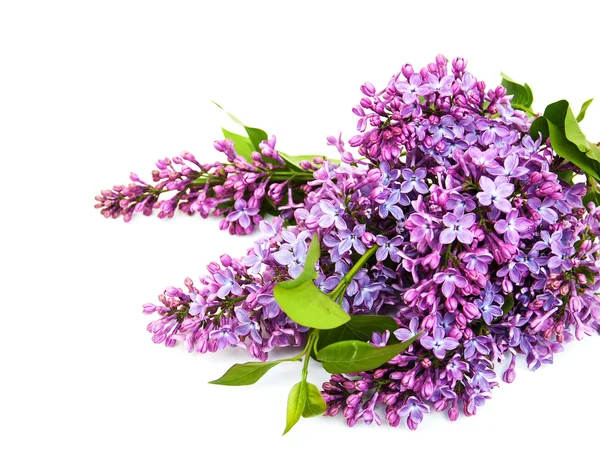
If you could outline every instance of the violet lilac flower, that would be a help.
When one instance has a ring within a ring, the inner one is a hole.
[[[438,284],[442,284],[442,292],[445,297],[448,298],[454,295],[456,287],[463,288],[467,286],[468,284],[467,280],[454,268],[448,268],[445,272],[441,272],[437,273],[433,276],[433,281]]]
[[[421,338],[420,342],[423,347],[429,350],[433,350],[434,355],[439,359],[443,359],[445,356],[447,351],[456,349],[459,345],[459,342],[455,339],[451,337],[445,337],[445,332],[443,327],[436,327],[434,330],[433,337],[426,335]]]
[[[521,234],[529,232],[533,228],[533,223],[528,219],[523,217],[519,217],[519,212],[515,209],[511,209],[507,215],[505,220],[499,220],[494,224],[494,228],[499,234],[503,234],[505,241],[514,245],[518,245]]]
[[[444,224],[447,228],[442,231],[440,235],[440,243],[445,244],[451,244],[455,239],[464,244],[471,244],[473,240],[473,234],[470,230],[476,219],[475,214],[470,213],[464,214],[457,212],[453,213],[447,213],[442,220]]]
[[[425,194],[429,192],[429,189],[427,185],[423,180],[427,177],[427,169],[420,167],[414,171],[408,167],[402,171],[402,176],[405,180],[402,184],[400,189],[402,193],[409,193],[414,190],[421,194]]]
[[[487,206],[493,205],[499,210],[506,213],[510,211],[512,207],[510,203],[507,199],[514,191],[514,185],[510,183],[505,182],[502,177],[492,180],[486,176],[481,176],[479,183],[482,190],[483,191],[476,194],[479,201],[482,205]]]

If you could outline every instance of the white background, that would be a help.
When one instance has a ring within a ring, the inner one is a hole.
[[[533,373],[520,364],[516,383],[495,389],[493,399],[473,417],[450,423],[444,415],[428,416],[417,432],[383,426],[346,428],[343,419],[319,418],[302,421],[289,435],[282,437],[287,392],[300,373],[298,364],[281,365],[252,388],[224,388],[205,384],[245,357],[241,350],[200,357],[153,344],[144,328],[149,319],[141,314],[141,304],[153,301],[167,285],[181,285],[186,276],[197,278],[208,262],[224,252],[241,256],[252,240],[232,237],[218,230],[216,221],[180,216],[168,221],[139,217],[130,224],[104,219],[93,207],[95,193],[127,181],[130,170],[148,176],[156,160],[187,149],[206,162],[219,156],[212,146],[225,120],[209,100],[217,101],[245,121],[277,135],[282,149],[290,154],[330,153],[324,137],[342,130],[347,139],[354,134],[355,118],[350,109],[360,100],[359,86],[368,79],[380,87],[407,61],[419,68],[439,54],[468,57],[471,71],[494,87],[502,71],[533,86],[536,110],[564,96],[576,107],[591,96],[600,102],[597,16],[585,2],[569,1],[559,7],[550,2],[368,2],[111,2],[0,2],[0,149],[3,193],[2,214],[0,377],[0,468],[55,468],[250,467],[360,467],[364,465],[406,467],[419,463],[424,467],[559,467],[597,468],[598,405],[600,337],[569,345],[553,364]],[[583,126],[591,138],[600,138],[600,103],[592,105]],[[328,376],[314,367],[309,377],[318,385]]]

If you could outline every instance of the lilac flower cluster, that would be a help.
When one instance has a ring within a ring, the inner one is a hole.
[[[600,331],[600,304],[597,297],[599,267],[598,210],[591,204],[588,210],[581,204],[586,186],[567,182],[557,174],[563,171],[581,172],[555,154],[548,143],[530,138],[526,114],[512,109],[504,87],[489,90],[465,70],[465,60],[455,59],[450,70],[442,56],[417,73],[407,64],[380,93],[369,82],[361,88],[365,96],[354,110],[359,117],[359,134],[349,142],[382,173],[370,215],[364,222],[352,209],[345,211],[347,218],[366,224],[365,236],[372,232],[384,252],[367,273],[369,285],[380,284],[374,305],[391,304],[400,328],[393,333],[401,341],[423,332],[418,342],[381,369],[349,376],[334,375],[323,387],[329,415],[343,414],[349,423],[381,421],[374,411],[374,401],[385,406],[385,418],[395,427],[404,417],[409,428],[415,429],[430,409],[447,410],[451,420],[457,419],[459,406],[465,415],[474,415],[497,384],[494,366],[508,355],[512,358],[502,378],[509,383],[515,379],[515,355],[522,354],[531,370],[552,362],[554,353],[561,350],[564,342]],[[395,214],[395,226],[386,225],[388,212]],[[384,289],[394,289],[390,297]]]
[[[264,361],[272,347],[299,345],[308,329],[293,323],[279,308],[272,295],[275,283],[301,275],[310,239],[315,232],[322,241],[316,284],[324,293],[332,293],[350,271],[354,274],[343,292],[342,308],[350,314],[384,314],[394,316],[398,329],[373,335],[372,345],[385,346],[391,338],[403,341],[421,335],[407,350],[376,370],[348,375],[334,375],[322,386],[328,415],[343,414],[350,426],[360,421],[382,423],[381,411],[392,427],[404,422],[414,431],[430,410],[445,411],[455,421],[460,413],[473,416],[489,397],[497,382],[496,365],[511,357],[502,379],[511,383],[515,378],[516,355],[522,355],[531,370],[551,362],[564,343],[600,331],[600,303],[596,294],[600,284],[600,210],[592,203],[584,207],[585,186],[560,177],[568,171],[579,174],[580,170],[557,155],[548,143],[528,136],[530,122],[525,114],[512,108],[503,86],[490,90],[467,71],[464,59],[455,59],[449,67],[443,56],[417,73],[409,64],[379,93],[370,82],[361,87],[364,97],[354,111],[359,117],[359,134],[348,142],[358,150],[355,158],[340,139],[328,138],[343,157],[340,165],[325,161],[314,173],[302,205],[290,212],[296,225],[282,228],[282,220],[276,217],[272,224],[260,222],[266,237],[257,242],[240,261],[223,255],[220,264],[211,264],[199,287],[186,280],[187,293],[173,287],[166,290],[159,305],[145,305],[144,311],[162,316],[148,326],[156,342],[185,342],[189,351],[215,351],[229,345],[246,347],[251,355]],[[352,269],[360,257],[375,252],[355,273]]]
[[[189,278],[185,280],[186,292],[176,287],[168,287],[159,298],[160,304],[145,304],[142,311],[147,314],[157,313],[160,317],[148,325],[148,331],[152,333],[152,341],[171,347],[182,341],[187,350],[202,353],[218,351],[228,346],[244,347],[252,357],[265,361],[269,351],[276,347],[299,346],[304,334],[309,329],[293,322],[280,309],[273,297],[273,287],[276,282],[289,277],[288,271],[276,260],[283,252],[280,246],[289,246],[295,253],[295,259],[302,264],[305,260],[307,248],[304,235],[300,234],[296,238],[291,230],[282,232],[282,218],[275,218],[272,224],[261,220],[260,227],[266,236],[255,243],[249,254],[240,261],[227,255],[221,256],[220,263],[213,262],[207,266],[208,274],[201,277],[198,286]]]
[[[305,183],[312,178],[311,170],[315,168],[310,162],[302,162],[301,167],[305,171],[291,170],[275,148],[275,136],[260,143],[260,152],[253,152],[250,159],[238,155],[231,140],[215,141],[215,148],[227,157],[228,163],[200,164],[192,154],[184,152],[178,157],[161,159],[156,163],[157,169],[152,172],[153,185],[146,183],[134,173],[130,174],[131,184],[122,186],[115,186],[110,190],[104,190],[96,199],[96,206],[106,218],[117,218],[121,216],[128,223],[136,212],[149,216],[157,209],[159,218],[172,217],[177,209],[190,215],[197,213],[205,218],[211,215],[223,217],[219,227],[233,234],[250,234],[267,213],[276,213],[288,219],[295,208],[302,207],[302,202],[309,187]],[[170,198],[159,200],[162,194],[169,194]]]

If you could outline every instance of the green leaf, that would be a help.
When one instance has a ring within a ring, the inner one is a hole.
[[[226,138],[231,138],[234,142],[237,153],[245,158],[251,163],[251,155],[253,151],[260,152],[259,144],[268,139],[268,135],[264,130],[257,128],[247,126],[240,121],[236,116],[228,112],[221,106],[217,103],[213,101],[213,103],[222,110],[226,112],[233,122],[243,127],[249,137],[244,137],[242,136],[223,129],[223,132]],[[233,135],[236,138],[232,138]]]
[[[589,148],[587,140],[580,128],[578,123],[567,101],[565,100],[561,100],[547,106],[544,115],[548,121],[555,125],[559,129],[564,130],[565,135],[568,140],[576,145],[580,151],[585,153]]]
[[[327,407],[326,403],[321,394],[319,390],[313,383],[307,383],[307,399],[306,404],[302,413],[302,417],[307,418],[321,415],[325,413]]]
[[[285,282],[281,282],[276,285],[274,289],[274,297],[281,309],[295,322],[301,325],[312,328],[322,330],[335,328],[349,321],[350,317],[339,305],[317,288],[311,280],[308,280],[290,289]]]
[[[589,179],[586,188],[588,190],[587,194],[583,198],[583,202],[586,206],[591,200],[596,206],[600,206],[600,188],[597,182],[593,179]]]
[[[293,386],[289,394],[287,405],[286,426],[283,435],[289,432],[294,425],[299,421],[304,411],[308,398],[307,383],[303,380]]]
[[[259,144],[268,139],[268,135],[264,130],[256,128],[244,126],[250,140],[255,150],[260,152],[260,148]]]
[[[215,384],[231,386],[242,386],[254,384],[272,368],[282,362],[280,361],[275,361],[271,362],[249,362],[241,364],[234,364],[223,376],[216,380],[210,381],[209,384]]]
[[[531,88],[526,83],[522,85],[516,82],[503,73],[501,73],[502,79],[501,85],[506,88],[508,95],[512,95],[511,105],[515,109],[519,109],[526,112],[531,115],[534,114],[531,108],[533,101],[533,94]]]
[[[274,289],[274,297],[281,309],[295,322],[301,325],[317,329],[333,329],[349,321],[350,317],[341,307],[328,296],[322,292],[314,285],[313,280],[318,276],[314,266],[320,255],[319,239],[315,233],[309,248],[303,272],[298,278],[277,283]]]
[[[357,340],[365,342],[371,340],[373,332],[384,333],[387,329],[392,333],[399,327],[395,320],[391,317],[387,316],[365,315],[352,315],[348,322],[336,328],[320,332],[317,346],[321,349],[333,343],[351,340]],[[389,343],[393,344],[398,342],[395,336],[391,334]]]
[[[583,103],[577,117],[577,121],[580,122],[584,119],[586,112],[588,108],[591,104],[593,102],[593,98],[591,98]]]
[[[234,133],[227,130],[223,128],[222,131],[225,138],[233,141],[236,153],[241,156],[245,158],[249,163],[252,163],[252,152],[255,150],[249,138]]]
[[[288,155],[280,151],[278,153],[286,163],[289,169],[297,171],[305,172],[300,166],[300,162],[305,161],[311,161],[315,158],[319,157],[320,158],[324,157],[320,155],[304,155],[294,156]],[[329,161],[334,161],[333,159]]]
[[[418,336],[418,335],[405,342],[378,348],[361,341],[353,340],[334,343],[322,349],[317,352],[317,358],[322,364],[325,370],[331,373],[354,373],[376,369],[388,362],[393,358],[407,349]]]
[[[510,294],[504,297],[504,302],[502,306],[502,310],[504,314],[508,314],[513,308],[515,304],[514,294]]]
[[[553,148],[558,155],[571,162],[580,168],[587,174],[595,179],[600,180],[600,152],[590,148],[587,153],[580,150],[577,145],[569,140],[566,135],[565,129],[557,126],[545,116],[539,116],[532,124],[530,131],[531,136],[537,140],[540,131],[544,139],[549,137]],[[550,115],[552,119],[559,121],[560,119],[559,108],[555,108]]]
[[[307,281],[313,280],[317,278],[318,274],[315,268],[316,263],[320,257],[320,248],[318,236],[315,232],[312,238],[308,250],[303,271],[298,278],[278,283],[285,285],[286,288],[293,288],[302,284]]]

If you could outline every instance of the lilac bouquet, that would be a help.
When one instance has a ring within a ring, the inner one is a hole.
[[[417,72],[407,63],[381,91],[369,82],[361,86],[363,97],[353,111],[358,117],[358,134],[349,140],[350,151],[340,137],[327,140],[339,153],[339,161],[322,157],[290,157],[275,148],[276,141],[261,130],[245,126],[247,137],[225,131],[225,140],[215,142],[215,148],[226,155],[227,163],[201,164],[190,154],[158,161],[151,186],[132,173],[131,184],[102,192],[96,207],[107,217],[130,219],[137,212],[170,218],[177,208],[186,213],[222,216],[221,227],[233,234],[246,234],[258,227],[264,235],[239,260],[225,254],[196,282],[186,278],[185,288],[167,287],[157,304],[145,304],[142,312],[156,317],[148,326],[153,342],[173,346],[181,341],[189,352],[215,352],[229,346],[245,348],[255,361],[232,366],[214,385],[251,385],[282,361],[304,361],[300,380],[289,393],[285,433],[303,417],[342,414],[351,427],[358,422],[397,425],[402,421],[413,431],[429,411],[447,411],[450,420],[472,415],[489,399],[500,374],[506,383],[514,381],[516,358],[521,354],[532,371],[550,362],[566,342],[600,332],[599,272],[600,268],[600,213],[599,208],[600,148],[586,139],[579,126],[591,101],[584,103],[577,117],[565,100],[550,104],[540,116],[532,110],[532,90],[504,76],[501,85],[490,89],[466,70],[466,60],[440,57]],[[313,358],[332,376],[320,389],[307,381],[308,363]],[[275,348],[301,346],[301,352],[290,358],[268,361],[268,353]]]

